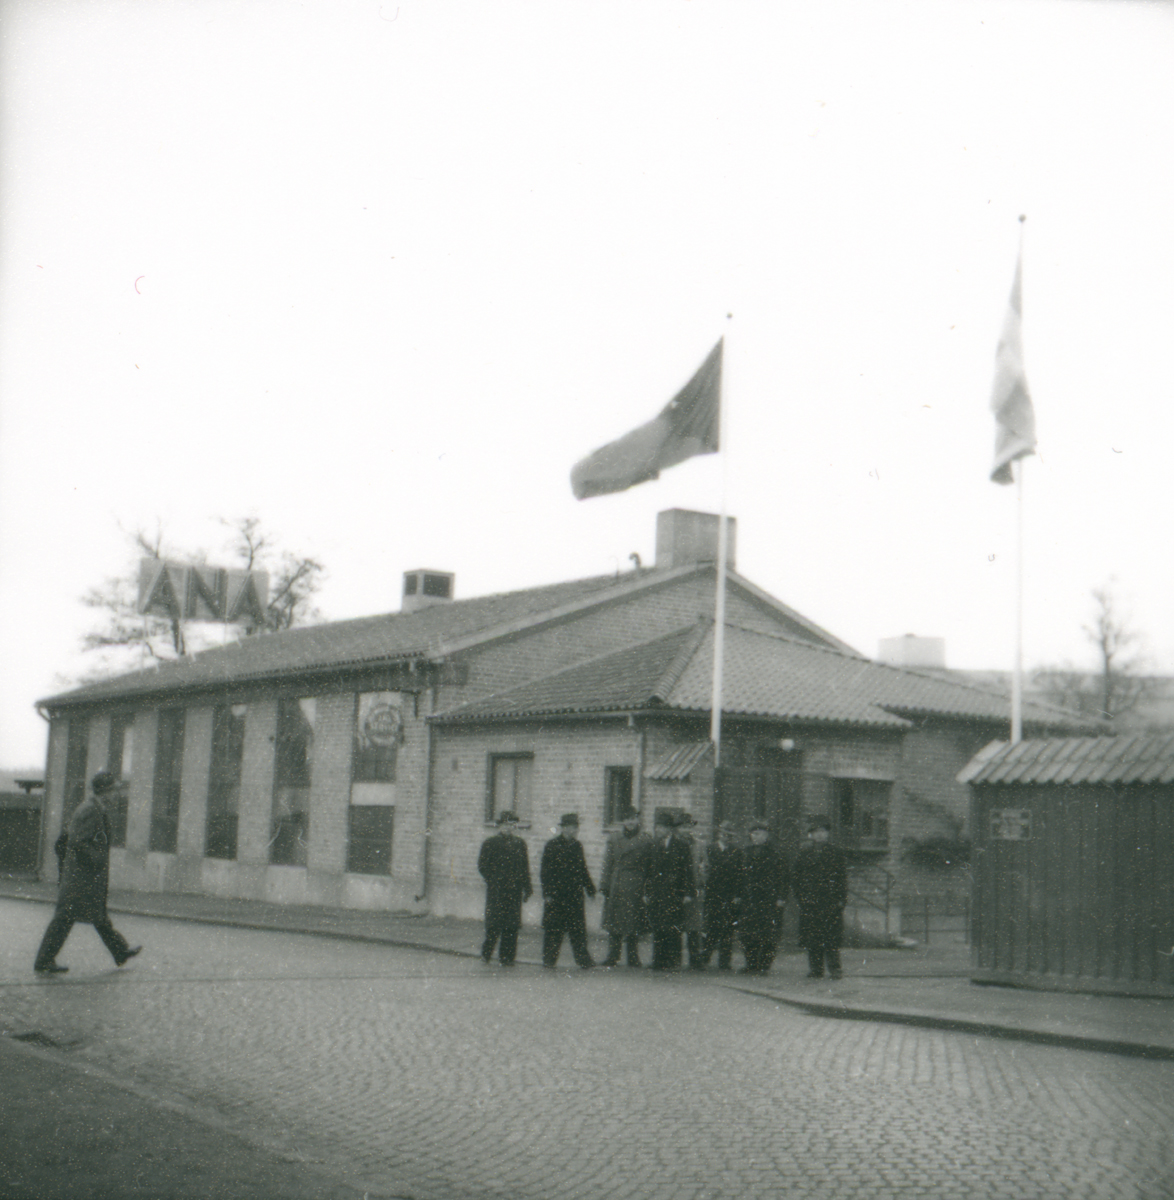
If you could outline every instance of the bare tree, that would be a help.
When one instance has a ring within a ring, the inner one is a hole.
[[[1097,669],[1093,671],[1081,670],[1070,665],[1042,668],[1033,675],[1033,686],[1050,701],[1084,716],[1112,719],[1128,715],[1150,696],[1153,682],[1143,674],[1145,661],[1140,648],[1142,639],[1127,617],[1110,581],[1092,591],[1094,610],[1092,621],[1081,628],[1097,652]]]
[[[86,680],[101,678],[152,661],[167,661],[202,647],[193,644],[193,631],[183,619],[141,614],[138,610],[137,566],[142,558],[167,559],[198,563],[208,561],[204,550],[182,552],[166,544],[161,525],[152,532],[140,528],[127,533],[135,559],[124,574],[111,577],[82,596],[82,603],[102,614],[100,623],[82,638],[83,651],[94,652],[93,667],[85,676]],[[232,565],[270,572],[270,589],[263,622],[251,621],[238,627],[246,636],[273,632],[322,619],[313,601],[324,579],[325,569],[317,559],[285,550],[256,516],[221,520],[232,536],[224,550]],[[209,644],[215,639],[195,636],[195,642]]]

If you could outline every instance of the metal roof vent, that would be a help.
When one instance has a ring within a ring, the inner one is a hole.
[[[401,611],[406,613],[439,604],[452,602],[455,583],[454,573],[424,569],[404,572]]]

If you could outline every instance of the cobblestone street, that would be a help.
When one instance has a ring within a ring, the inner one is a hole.
[[[117,924],[146,950],[128,969],[115,971],[91,928],[78,926],[60,956],[71,972],[57,979],[36,979],[29,964],[50,910],[46,906],[0,901],[6,936],[0,967],[0,1031],[59,1045],[61,1055],[179,1096],[228,1118],[242,1133],[319,1163],[334,1177],[376,1195],[432,1200],[468,1198],[610,1198],[879,1197],[1150,1198],[1174,1196],[1174,1064],[869,1022],[821,1020],[739,990],[736,976],[486,967],[476,960],[321,938],[125,917]]]

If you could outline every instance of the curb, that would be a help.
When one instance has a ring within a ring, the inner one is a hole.
[[[1174,1061],[1174,1047],[1074,1034],[1065,1034],[979,1021],[963,1017],[945,1016],[900,1009],[882,1010],[823,1003],[730,984],[733,989],[795,1008],[815,1016],[832,1019],[867,1021],[941,1030],[987,1037],[1161,1061]]]

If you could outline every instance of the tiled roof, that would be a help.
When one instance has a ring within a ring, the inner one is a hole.
[[[699,572],[713,574],[713,563],[662,570],[647,570],[602,576],[435,605],[411,612],[353,619],[238,640],[183,659],[87,685],[39,702],[51,709],[118,699],[195,690],[320,672],[353,670],[411,659],[436,660],[495,637],[509,635],[566,613],[666,586]],[[732,572],[728,582],[781,621],[849,654],[856,652],[804,617]]]
[[[633,585],[634,574],[619,576],[610,575],[430,606],[410,613],[395,613],[342,621],[247,638],[197,653],[189,658],[94,683],[42,701],[47,707],[255,680],[319,670],[352,668],[435,654],[446,644],[615,591],[623,592]]]
[[[722,712],[802,722],[820,722],[903,729],[919,714],[992,721],[1009,720],[1007,699],[998,693],[931,674],[879,664],[795,638],[726,625]],[[707,713],[711,708],[713,645],[712,623],[707,621],[676,634],[618,652],[455,709],[433,719],[450,721],[664,708]],[[1088,725],[1056,710],[1024,704],[1024,720],[1050,728],[1086,729]]]
[[[712,751],[712,743],[707,740],[686,744],[674,749],[650,765],[645,772],[645,779],[664,781],[680,781],[688,778],[693,768]]]
[[[1052,784],[1101,784],[1174,783],[1174,734],[1149,735],[1029,739],[1014,743],[997,741],[984,748],[958,776],[959,781],[979,785]]]

